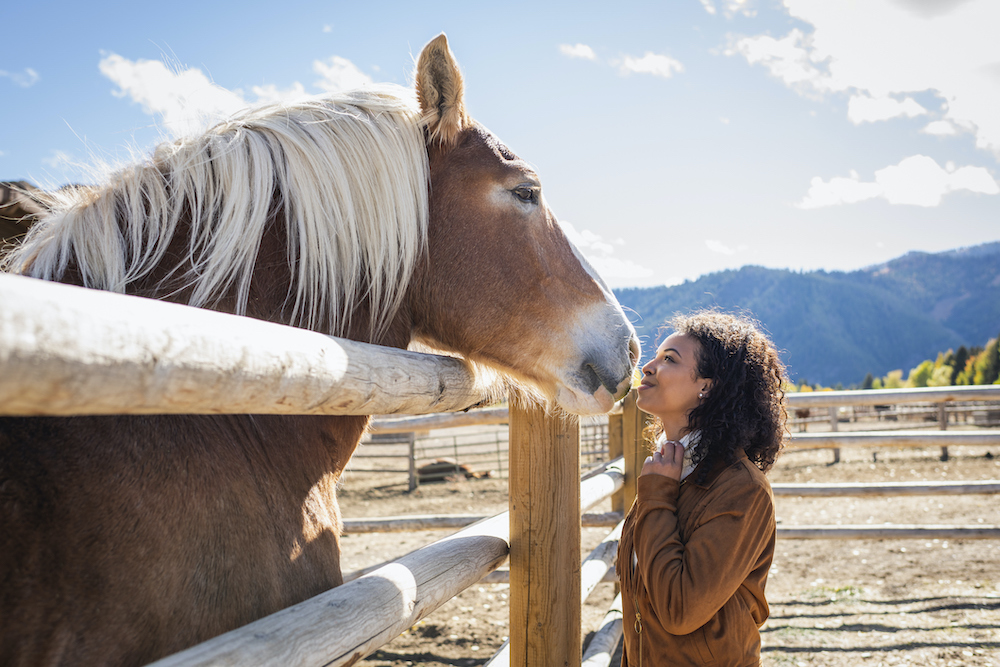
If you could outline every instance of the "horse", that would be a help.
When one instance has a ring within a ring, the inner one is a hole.
[[[426,44],[417,61],[414,90],[382,86],[247,110],[197,135],[159,145],[148,158],[120,169],[95,186],[53,193],[50,212],[4,260],[6,272],[203,307],[397,348],[422,345],[460,356],[560,410],[581,414],[605,412],[628,390],[639,347],[634,331],[609,289],[565,237],[545,200],[537,172],[467,113],[460,70],[443,34]],[[341,518],[335,492],[340,476],[369,422],[369,417],[249,415],[0,417],[0,664],[142,664],[188,647],[342,584],[340,549]]]
[[[33,223],[45,215],[46,211],[38,199],[38,188],[25,181],[14,181],[12,182],[0,182],[0,254],[4,251],[8,243],[16,241],[24,236]]]

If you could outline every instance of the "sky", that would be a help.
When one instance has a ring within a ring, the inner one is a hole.
[[[540,172],[544,197],[569,235],[613,288],[673,285],[709,273],[751,265],[806,271],[849,271],[878,264],[912,251],[936,252],[1000,240],[1000,4],[994,0],[678,0],[651,2],[397,2],[253,2],[91,3],[38,1],[4,8],[5,35],[0,50],[0,180],[26,180],[44,188],[94,180],[96,175],[148,155],[158,142],[196,131],[246,106],[386,82],[410,86],[415,60],[424,44],[443,31],[464,73],[468,111]]]

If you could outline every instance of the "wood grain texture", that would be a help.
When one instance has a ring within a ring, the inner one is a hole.
[[[623,506],[626,513],[633,504],[637,493],[637,479],[645,459],[649,454],[649,447],[643,435],[646,425],[653,420],[651,416],[637,408],[635,401],[636,393],[634,388],[621,402],[623,410],[622,434],[625,465],[625,480],[623,490]]]
[[[485,397],[467,363],[457,358],[412,352],[330,337],[306,330],[181,305],[59,284],[13,275],[0,276],[0,415],[156,414],[324,414],[328,415],[413,414],[462,410],[481,402]]]
[[[400,558],[364,576],[291,607],[154,663],[159,667],[206,665],[273,665],[277,667],[316,665],[338,666],[354,664],[387,643],[502,563],[508,555],[508,522],[506,514],[500,514]]]
[[[581,663],[581,552],[579,459],[579,419],[571,416],[551,417],[541,407],[512,408],[510,424],[510,519],[511,525],[510,664],[519,667],[578,667]]]

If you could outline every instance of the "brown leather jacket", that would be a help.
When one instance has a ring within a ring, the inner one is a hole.
[[[627,516],[619,546],[617,568],[621,581],[625,644],[622,667],[673,665],[712,665],[739,667],[760,665],[760,628],[770,613],[763,593],[774,550],[776,532],[772,491],[765,475],[740,451],[740,458],[731,466],[717,465],[702,484],[697,483],[698,468],[681,483],[658,474],[639,477],[637,498]],[[636,605],[641,613],[641,663],[639,635],[636,631]],[[633,548],[638,561],[633,565]]]

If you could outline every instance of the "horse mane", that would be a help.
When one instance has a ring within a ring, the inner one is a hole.
[[[102,186],[69,189],[51,194],[53,213],[33,228],[22,244],[5,257],[3,269],[49,280],[59,280],[73,261],[84,286],[119,292],[149,274],[167,258],[176,265],[164,266],[171,288],[190,292],[189,305],[209,307],[235,290],[237,313],[244,315],[258,251],[267,221],[284,218],[291,280],[286,305],[291,304],[291,323],[313,329],[334,322],[333,335],[346,332],[354,304],[364,298],[370,303],[370,332],[375,335],[395,313],[426,242],[429,179],[423,125],[411,93],[397,87],[374,87],[341,94],[246,110],[199,135],[161,144],[148,160],[117,170]],[[178,258],[167,249],[182,220],[191,221],[186,253]]]

